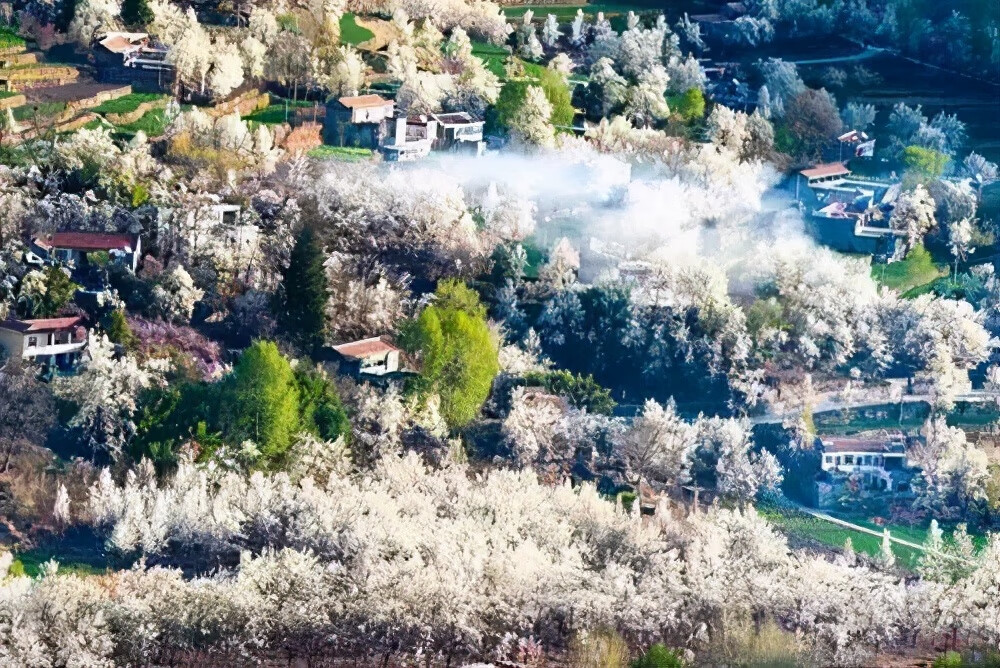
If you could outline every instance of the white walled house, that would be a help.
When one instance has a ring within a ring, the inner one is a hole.
[[[340,358],[340,372],[358,376],[380,376],[400,371],[400,349],[380,337],[372,337],[342,344],[331,347]]]
[[[10,319],[0,322],[0,346],[9,357],[17,356],[28,362],[42,364],[54,370],[71,371],[77,366],[87,344],[87,333],[79,316],[72,317],[28,320]]]
[[[134,272],[137,267],[141,251],[141,238],[137,235],[114,233],[86,232],[58,232],[47,236],[35,238],[32,243],[32,250],[51,261],[60,263],[73,268],[82,268],[87,262],[87,256],[91,253],[107,253],[111,260],[127,267]]]
[[[901,435],[884,438],[826,437],[820,438],[821,456],[821,470],[834,474],[859,474],[866,485],[874,489],[895,492],[909,491],[909,482],[914,470],[907,460],[905,440]]]

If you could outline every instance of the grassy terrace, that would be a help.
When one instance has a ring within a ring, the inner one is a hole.
[[[308,151],[307,156],[322,160],[332,160],[344,162],[360,162],[368,160],[372,157],[373,153],[370,149],[354,147],[339,147],[326,145],[322,145]]]
[[[872,277],[880,284],[900,292],[905,296],[917,296],[906,294],[949,274],[947,267],[935,263],[931,255],[921,244],[911,250],[904,260],[888,264],[877,264],[872,266]]]
[[[143,103],[151,102],[168,97],[160,94],[138,93],[132,93],[116,99],[107,101],[96,107],[92,111],[101,114],[120,114],[133,112]]]
[[[505,75],[505,61],[509,54],[506,48],[479,41],[473,41],[472,44],[473,49],[472,53],[483,61],[487,69],[502,79]]]
[[[7,49],[24,47],[26,44],[24,39],[18,35],[12,29],[4,27],[6,28],[0,28],[0,49]]]
[[[355,14],[351,13],[345,13],[340,20],[340,35],[341,43],[356,46],[369,40],[375,36],[372,31],[357,24]]]
[[[286,102],[288,115],[289,119],[297,108],[303,109],[315,107],[317,101],[307,101],[301,100],[297,101],[276,99],[272,104],[265,108],[254,112],[243,117],[246,121],[271,125],[283,124],[286,120]],[[326,113],[321,102],[318,117],[320,121]]]
[[[794,509],[761,506],[758,510],[759,514],[789,537],[817,543],[829,548],[841,549],[849,537],[856,552],[874,556],[880,554],[881,538],[862,532],[843,527]],[[898,563],[906,568],[915,568],[919,556],[919,551],[899,544],[893,544],[892,549]],[[914,532],[905,536],[900,527],[890,526],[890,533],[906,540],[914,540]],[[871,524],[870,528],[880,531],[882,529]],[[913,542],[922,542],[922,536]],[[902,531],[897,535],[896,530]]]
[[[47,102],[35,104],[26,104],[12,109],[15,120],[19,122],[29,122],[36,118],[41,119],[50,119],[62,113],[66,108],[65,102]]]

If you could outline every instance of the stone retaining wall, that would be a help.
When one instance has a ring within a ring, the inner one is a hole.
[[[66,112],[71,112],[74,114],[85,109],[89,109],[98,106],[103,103],[112,100],[131,94],[132,90],[131,86],[125,86],[117,88],[103,91],[93,96],[67,102],[66,107]]]
[[[249,114],[260,109],[266,108],[270,103],[270,98],[269,94],[256,91],[249,91],[229,100],[221,102],[211,107],[204,108],[203,111],[213,118],[217,118],[237,112],[242,116]]]
[[[19,69],[8,69],[0,70],[0,81],[5,82],[9,85],[16,85],[20,88],[27,88],[51,85],[57,85],[74,81],[78,78],[79,72],[75,67],[65,66],[44,66]]]
[[[117,114],[115,113],[108,113],[104,115],[107,120],[116,125],[125,125],[133,123],[139,120],[147,113],[155,109],[161,109],[166,108],[169,98],[165,98],[141,103],[134,111]]]
[[[8,97],[0,98],[0,110],[22,106],[28,102],[26,98],[22,93]]]

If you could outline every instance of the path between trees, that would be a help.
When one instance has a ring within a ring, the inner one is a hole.
[[[798,510],[816,518],[833,523],[846,528],[871,535],[879,538],[883,538],[883,533],[866,527],[843,520],[823,512],[818,511],[798,503],[793,502],[793,504]],[[893,537],[890,529],[889,534],[889,540],[894,543],[924,552],[932,552],[940,556],[965,561],[958,556],[945,554],[940,552],[930,550],[923,545],[899,538]]]
[[[791,61],[798,65],[808,65],[832,63],[859,61],[871,58],[886,51],[883,49],[870,46],[866,46],[862,52],[852,55],[813,59],[808,59]]]
[[[902,403],[932,403],[933,397],[929,394],[904,394],[901,399],[894,399],[888,396],[880,399],[862,398],[854,401],[846,400],[836,397],[829,397],[811,405],[811,412],[814,414],[840,410],[892,405],[898,405]],[[752,417],[750,422],[758,424],[780,423],[787,419],[794,419],[802,414],[802,408],[795,410],[785,411],[780,413],[768,412],[763,415]],[[977,390],[972,390],[955,396],[955,401],[971,403],[982,403],[997,400],[998,396],[995,391]]]

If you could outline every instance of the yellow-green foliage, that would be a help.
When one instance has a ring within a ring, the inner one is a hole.
[[[620,635],[612,630],[596,630],[577,635],[571,643],[570,652],[570,664],[576,668],[627,668],[629,664],[630,653],[627,645]]]
[[[498,371],[498,343],[487,325],[485,308],[480,303],[477,294],[459,281],[450,280],[441,282],[435,294],[436,300],[422,312],[419,317],[404,328],[402,340],[409,351],[419,354],[422,366],[421,377],[425,389],[437,393],[441,400],[441,413],[450,427],[457,428],[465,425],[476,416],[489,394],[493,379]]]

